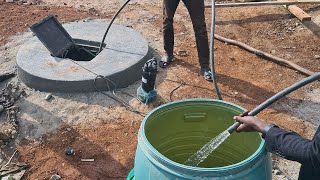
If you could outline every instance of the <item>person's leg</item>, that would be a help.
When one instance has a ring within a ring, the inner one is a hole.
[[[202,68],[209,68],[209,49],[208,38],[205,20],[204,7],[204,0],[183,0],[183,1],[189,12],[193,25],[193,27],[195,35],[198,54],[199,61],[201,69]]]
[[[175,13],[180,0],[163,0],[163,37],[164,49],[169,56],[173,56],[174,38],[173,21],[174,15]]]

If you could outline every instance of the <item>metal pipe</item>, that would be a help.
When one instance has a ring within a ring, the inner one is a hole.
[[[218,86],[217,77],[215,70],[214,59],[214,41],[215,23],[215,0],[212,0],[212,16],[211,31],[210,48],[210,56],[211,62],[212,78],[215,90],[216,90],[216,93],[219,99],[222,100],[222,97]]]
[[[222,4],[222,3],[215,4],[215,5],[217,8],[230,7],[235,7],[252,6],[262,6],[279,5],[289,5],[306,4],[320,4],[320,1],[318,0],[308,0],[306,1],[274,1],[258,2],[254,2],[236,3],[226,3]],[[205,8],[212,8],[212,5],[205,5]]]

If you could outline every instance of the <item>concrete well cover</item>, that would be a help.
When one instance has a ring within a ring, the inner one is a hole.
[[[41,42],[36,37],[32,37],[29,41],[22,45],[17,54],[18,77],[28,86],[41,91],[60,92],[80,92],[104,90],[110,90],[115,88],[111,82],[116,82],[116,88],[125,87],[140,79],[142,74],[142,66],[151,56],[150,50],[147,42],[141,34],[130,28],[113,24],[106,38],[105,42],[106,46],[100,54],[90,61],[73,61],[69,59],[64,59],[51,56],[49,52]],[[92,21],[87,22],[75,22],[62,25],[74,39],[81,39],[91,41],[101,42],[103,36],[108,25],[106,22]],[[99,78],[97,75],[105,77],[106,79]]]

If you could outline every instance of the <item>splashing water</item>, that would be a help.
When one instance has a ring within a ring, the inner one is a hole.
[[[199,150],[194,154],[188,158],[188,159],[184,164],[189,166],[193,166],[195,167],[197,166],[207,158],[214,150],[230,136],[230,133],[226,130],[211,140],[206,144]]]

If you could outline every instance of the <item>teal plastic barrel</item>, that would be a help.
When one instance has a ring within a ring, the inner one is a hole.
[[[209,141],[234,123],[232,117],[243,112],[245,109],[237,105],[225,101],[205,99],[189,99],[170,103],[160,106],[149,113],[142,122],[138,135],[138,142],[134,167],[134,180],[147,180],[152,179],[156,180],[183,179],[199,179],[203,180],[210,179],[220,179],[237,180],[241,179],[248,180],[267,180],[272,179],[272,170],[270,157],[265,148],[265,143],[260,134],[255,132],[247,133],[234,133],[223,143],[204,161],[197,167],[187,166],[183,164],[187,159]]]

